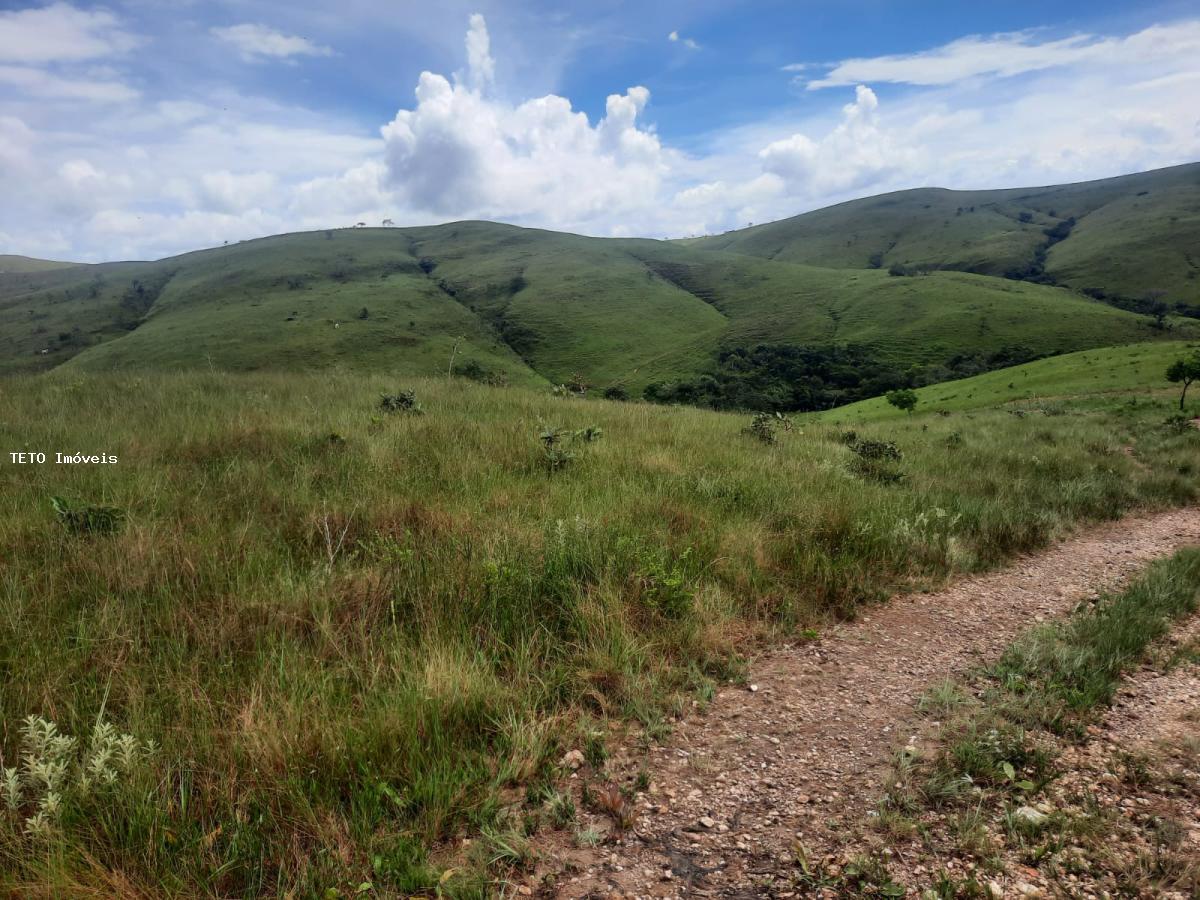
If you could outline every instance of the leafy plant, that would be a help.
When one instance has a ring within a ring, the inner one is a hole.
[[[416,399],[415,392],[410,390],[405,390],[392,395],[386,394],[381,396],[379,407],[382,411],[389,413],[396,413],[423,414],[423,409]]]
[[[752,435],[765,444],[775,444],[778,439],[778,431],[790,432],[793,427],[791,419],[779,412],[773,413],[760,412],[754,416],[750,425],[745,429],[745,433]]]
[[[59,730],[55,722],[31,714],[22,722],[20,765],[0,770],[4,806],[10,814],[22,821],[22,830],[29,835],[43,838],[52,835],[68,809],[103,794],[157,751],[154,741],[140,742],[131,735],[118,733],[112,725],[102,720],[97,721],[87,744],[82,744],[73,736]]]
[[[72,533],[81,534],[113,534],[120,531],[125,521],[125,512],[115,507],[71,503],[62,497],[54,496],[50,501],[59,521]]]

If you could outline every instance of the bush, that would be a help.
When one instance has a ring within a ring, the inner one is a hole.
[[[423,409],[416,399],[414,391],[408,390],[392,395],[382,395],[379,404],[381,410],[388,413],[396,413],[403,412],[413,414],[421,414]]]
[[[907,413],[911,414],[918,402],[918,397],[914,390],[906,389],[897,389],[889,392],[885,395],[887,401],[890,405]]]
[[[601,438],[604,432],[600,427],[592,425],[578,430],[571,430],[554,426],[543,426],[538,436],[542,451],[542,462],[551,473],[565,468],[577,458],[576,444],[592,444]]]
[[[781,430],[789,433],[793,428],[791,419],[779,412],[773,414],[767,413],[759,413],[754,416],[751,423],[743,432],[752,435],[765,444],[775,444],[777,440],[777,432]]]
[[[603,399],[615,401],[628,401],[630,398],[626,389],[619,385],[613,385],[606,388],[603,393]]]
[[[78,534],[113,534],[119,532],[124,524],[125,514],[122,510],[114,507],[89,505],[75,505],[60,497],[51,497],[51,504],[59,520],[70,532]]]

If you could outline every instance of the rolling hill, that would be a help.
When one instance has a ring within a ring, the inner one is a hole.
[[[1178,387],[1167,383],[1163,375],[1171,362],[1197,349],[1197,343],[1165,341],[1081,351],[917,389],[919,411],[967,411],[1022,403],[1133,395],[1161,394],[1165,398],[1178,397]],[[903,419],[907,414],[878,397],[813,415],[816,420],[855,423]]]
[[[1171,168],[1084,183],[1008,190],[964,191],[922,188],[851,201],[773,223],[686,242],[692,247],[741,253],[776,260],[840,268],[889,267],[894,264],[937,267],[995,275],[1026,270],[1034,265],[1039,249],[1045,249],[1044,273],[1051,280],[1078,289],[1095,288],[1120,297],[1139,298],[1154,290],[1164,290],[1170,300],[1200,304],[1200,162]]]
[[[75,265],[6,257],[0,272],[0,373],[67,367],[81,371],[176,368],[291,371],[322,367],[428,376],[455,368],[485,379],[542,385],[578,377],[598,387],[619,386],[636,396],[648,385],[706,377],[722,354],[768,344],[826,347],[853,345],[896,372],[939,369],[951,358],[1018,346],[1027,357],[1168,337],[1200,337],[1200,322],[1172,316],[1169,333],[1156,331],[1148,317],[1109,305],[1064,286],[995,277],[1035,253],[1047,230],[1074,216],[1075,224],[1047,253],[1047,271],[1069,273],[1061,280],[1116,295],[1156,273],[1188,290],[1189,236],[1200,230],[1200,167],[1189,166],[1090,184],[1006,192],[913,191],[860,201],[728,235],[691,242],[593,238],[485,222],[461,222],[422,228],[341,229],[274,236],[155,261]],[[888,273],[891,261],[943,268],[902,278]]]

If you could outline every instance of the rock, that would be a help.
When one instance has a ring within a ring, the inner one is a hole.
[[[579,749],[574,749],[567,752],[559,761],[559,765],[565,768],[569,768],[574,771],[582,767],[586,761],[584,755]]]
[[[1003,900],[1004,891],[1002,886],[995,880],[988,882],[986,889],[988,896],[993,900]]]
[[[748,689],[752,692],[758,692],[759,688],[760,687],[756,684],[750,684]]]
[[[714,827],[716,823],[712,817],[706,815],[699,818],[698,823],[700,826],[706,829],[710,829]]]
[[[1039,825],[1046,821],[1048,817],[1046,814],[1030,806],[1023,806],[1015,811],[1014,818],[1019,821],[1033,825]]]

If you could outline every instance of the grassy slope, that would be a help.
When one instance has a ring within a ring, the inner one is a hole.
[[[1061,289],[958,272],[939,272],[917,277],[894,277],[881,270],[850,271],[772,262],[722,253],[696,253],[660,243],[639,242],[633,248],[661,278],[669,279],[713,304],[729,321],[721,343],[732,346],[766,342],[871,344],[888,357],[903,363],[942,362],[956,353],[993,350],[1004,345],[1023,344],[1044,353],[1143,340],[1153,335],[1145,320]],[[1185,334],[1200,334],[1200,326],[1183,319],[1177,326]]]
[[[76,263],[37,259],[25,256],[0,254],[0,275],[18,273],[31,273],[49,271],[62,268],[75,267]]]
[[[1133,505],[1183,502],[1195,497],[1195,434],[1170,434],[1157,427],[1172,401],[1095,407],[1037,420],[982,410],[967,421],[928,416],[862,429],[901,446],[906,481],[886,486],[853,477],[837,427],[810,425],[769,447],[742,433],[745,417],[435,381],[413,382],[426,414],[380,416],[375,398],[396,383],[381,376],[341,374],[98,375],[84,379],[65,372],[7,380],[0,394],[0,443],[32,449],[116,453],[118,465],[23,467],[0,459],[0,545],[14,551],[0,555],[0,746],[7,761],[16,748],[15,723],[34,711],[81,735],[101,709],[122,729],[164,745],[154,762],[94,800],[70,794],[56,853],[31,852],[19,814],[0,812],[0,892],[41,884],[49,894],[322,894],[372,881],[383,894],[431,889],[457,837],[493,831],[512,847],[543,813],[536,791],[526,807],[508,786],[554,777],[553,761],[603,714],[630,716],[649,724],[728,668],[739,646],[764,630],[814,625],[904,583],[986,566],[1040,545],[1075,522],[1115,516]],[[124,508],[129,524],[115,537],[71,535],[54,519],[52,495]],[[546,471],[536,435],[541,423],[602,426],[605,435],[563,471]],[[470,895],[469,865],[442,885],[450,895]],[[928,523],[934,506],[951,513]]]
[[[637,392],[648,382],[692,377],[709,366],[718,348],[761,342],[866,342],[901,363],[939,362],[954,354],[1020,343],[1048,352],[1147,339],[1145,320],[1061,290],[958,273],[941,273],[919,278],[893,278],[880,271],[849,271],[770,262],[736,254],[707,253],[664,242],[595,239],[485,223],[464,223],[422,229],[366,229],[286,235],[186,255],[154,263],[129,263],[0,277],[0,372],[61,365],[88,371],[161,367],[290,370],[326,366],[430,376],[445,370],[457,341],[459,363],[472,359],[518,383],[562,382],[576,373],[600,387],[619,382]]]
[[[918,410],[971,410],[1036,399],[1058,399],[1103,394],[1143,394],[1151,392],[1167,395],[1178,394],[1178,389],[1165,381],[1165,371],[1173,360],[1191,351],[1197,344],[1189,342],[1169,342],[1137,344],[1078,352],[918,389]],[[905,413],[893,407],[881,397],[852,404],[815,415],[818,420],[853,423],[892,420],[905,417]]]
[[[1046,271],[1074,288],[1098,287],[1123,296],[1140,297],[1153,288],[1167,290],[1169,299],[1195,303],[1200,296],[1200,163],[1155,171],[1079,184],[992,191],[951,191],[933,188],[904,191],[849,202],[777,222],[683,243],[700,249],[725,250],[779,260],[834,267],[866,268],[877,253],[885,269],[893,263],[922,263],[995,275],[1028,263],[1044,237],[1041,231],[1073,215],[1078,223],[1071,236],[1051,249]],[[1022,211],[1033,214],[1029,223],[1019,221]]]

